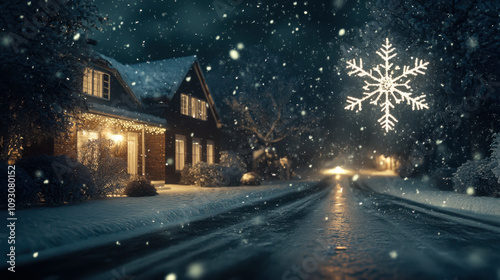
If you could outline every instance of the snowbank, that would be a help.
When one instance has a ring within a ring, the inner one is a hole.
[[[75,250],[112,242],[118,245],[121,240],[153,231],[169,226],[177,225],[182,226],[190,221],[202,218],[258,201],[271,199],[291,192],[298,191],[314,186],[318,183],[314,181],[305,182],[289,182],[278,184],[269,184],[256,187],[237,187],[203,188],[192,186],[168,185],[158,190],[159,195],[152,197],[119,197],[90,201],[81,204],[57,207],[18,210],[16,213],[18,220],[16,231],[19,243],[16,247],[16,252],[22,261],[27,261],[34,257],[41,258],[60,254]]]
[[[376,192],[390,195],[410,200],[416,202],[444,208],[455,210],[466,211],[474,214],[491,215],[500,217],[500,199],[489,197],[482,197],[472,196],[451,191],[442,191],[435,188],[427,178],[421,179],[404,179],[397,177],[373,177],[367,176],[359,178],[359,183],[364,184]]]

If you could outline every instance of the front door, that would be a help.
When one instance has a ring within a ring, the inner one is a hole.
[[[127,135],[127,153],[128,173],[131,175],[137,175],[138,173],[138,133],[128,132]]]

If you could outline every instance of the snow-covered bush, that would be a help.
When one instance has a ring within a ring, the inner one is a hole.
[[[111,148],[114,144],[112,140],[106,139],[98,139],[89,141],[81,148],[79,156],[80,162],[87,167],[95,184],[95,196],[102,197],[111,194],[116,194],[120,192],[129,180],[129,176],[127,172],[127,164],[125,160],[112,156]]]
[[[233,152],[229,151],[221,151],[220,162],[220,164],[224,166],[237,168],[242,169],[246,169],[247,167],[243,160],[242,159],[239,155]]]
[[[264,149],[266,150],[253,160],[256,161],[256,170],[259,175],[267,179],[279,179],[280,177],[281,164],[278,156],[273,150],[269,149]]]
[[[180,182],[183,184],[193,184],[204,187],[233,186],[239,185],[242,175],[246,172],[245,165],[239,156],[230,152],[223,151],[221,154],[221,160],[219,164],[210,164],[203,162],[198,163],[193,166],[187,164],[181,172],[181,178]]]
[[[193,169],[190,167],[192,167],[191,164],[186,164],[180,173],[180,180],[179,182],[180,184],[191,185],[195,184],[195,179],[194,174],[192,174]]]
[[[183,181],[187,183],[196,185],[204,187],[215,187],[229,184],[225,182],[224,177],[222,170],[223,167],[219,164],[209,164],[204,162],[200,162],[192,166],[188,166],[186,171],[184,174],[185,176]]]
[[[241,179],[241,184],[244,185],[260,185],[262,180],[260,176],[255,172],[250,172],[243,174],[243,175]]]
[[[436,187],[442,190],[453,190],[453,174],[457,171],[456,168],[446,167],[441,167],[443,168],[438,168],[431,172],[430,176],[433,180]]]
[[[492,150],[491,159],[493,167],[492,173],[496,176],[498,184],[499,182],[500,184],[500,133],[495,133],[493,136],[493,141],[491,145],[491,152]]]
[[[221,153],[220,164],[222,167],[220,171],[223,178],[221,182],[224,185],[228,185],[235,186],[240,184],[240,180],[243,175],[246,171],[246,165],[241,157],[237,154],[233,152],[227,151],[222,151]]]
[[[39,186],[35,183],[33,179],[20,167],[17,164],[15,167],[15,177],[15,203],[17,208],[30,206],[35,205],[39,202],[40,198],[39,196],[40,190]],[[8,187],[6,183],[5,187],[0,187],[0,207],[5,208],[8,206]],[[3,182],[8,182],[8,172],[7,174],[8,166],[6,163],[2,162],[1,161],[0,166],[1,173],[0,174],[0,180]]]
[[[40,190],[41,200],[47,204],[54,205],[79,201],[83,201],[96,195],[94,182],[92,181],[90,172],[84,165],[66,156],[51,156],[44,155],[23,159],[17,164],[26,171],[33,179]]]
[[[131,197],[153,196],[158,194],[155,187],[151,184],[150,180],[144,177],[139,177],[129,182],[127,185],[124,190],[124,194],[130,197]]]
[[[493,196],[499,194],[500,187],[492,170],[495,164],[489,159],[475,160],[470,160],[457,169],[457,172],[453,174],[453,183],[455,191],[462,193],[481,195],[488,195]]]

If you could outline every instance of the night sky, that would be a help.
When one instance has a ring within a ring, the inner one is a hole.
[[[352,143],[352,126],[367,126],[357,118],[352,119],[352,113],[344,110],[345,98],[342,94],[342,82],[339,77],[339,63],[341,43],[349,43],[357,35],[353,31],[369,22],[365,0],[295,1],[254,1],[228,0],[206,1],[159,1],[115,0],[96,2],[101,12],[108,20],[101,33],[97,32],[88,36],[99,41],[96,50],[123,63],[133,63],[192,55],[197,55],[209,85],[224,63],[232,61],[231,51],[240,53],[243,60],[245,54],[244,49],[257,45],[265,45],[270,53],[277,56],[288,65],[294,65],[294,71],[301,71],[306,81],[301,95],[308,106],[319,108],[326,117],[322,121],[325,128],[323,135],[331,142]],[[358,133],[356,128],[354,138],[366,142]],[[215,96],[216,102],[222,103],[223,96]]]
[[[124,63],[140,62],[196,54],[205,69],[215,59],[230,59],[229,50],[253,45],[264,44],[284,60],[293,61],[303,67],[305,71],[317,71],[321,68],[328,69],[335,63],[338,52],[337,43],[348,36],[339,36],[339,30],[345,29],[349,35],[349,30],[366,22],[366,10],[364,1],[335,0],[331,1],[283,1],[279,2],[265,1],[222,0],[212,1],[158,1],[116,0],[96,2],[101,11],[109,19],[102,32],[89,36],[99,41],[97,48],[99,52],[109,55]]]

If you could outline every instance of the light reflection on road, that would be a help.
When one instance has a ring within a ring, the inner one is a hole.
[[[495,248],[488,247],[498,243],[486,244],[483,239],[491,241],[498,239],[498,235],[461,225],[422,214],[418,216],[412,209],[402,208],[393,204],[391,198],[378,195],[372,195],[353,188],[349,181],[355,175],[345,175],[341,177],[325,201],[317,205],[317,209],[294,234],[300,236],[303,244],[297,244],[293,252],[287,253],[298,257],[288,260],[293,264],[283,279],[293,280],[302,279],[314,280],[321,279],[456,279],[485,279],[500,271],[500,267],[493,265],[500,261],[500,257]],[[467,251],[476,252],[487,252],[479,254],[484,270],[468,265],[475,263],[467,260]],[[367,176],[378,176],[382,172],[365,170],[358,173]],[[457,244],[457,240],[462,240],[461,244]],[[339,246],[346,247],[338,251]],[[311,242],[305,242],[306,238]]]

